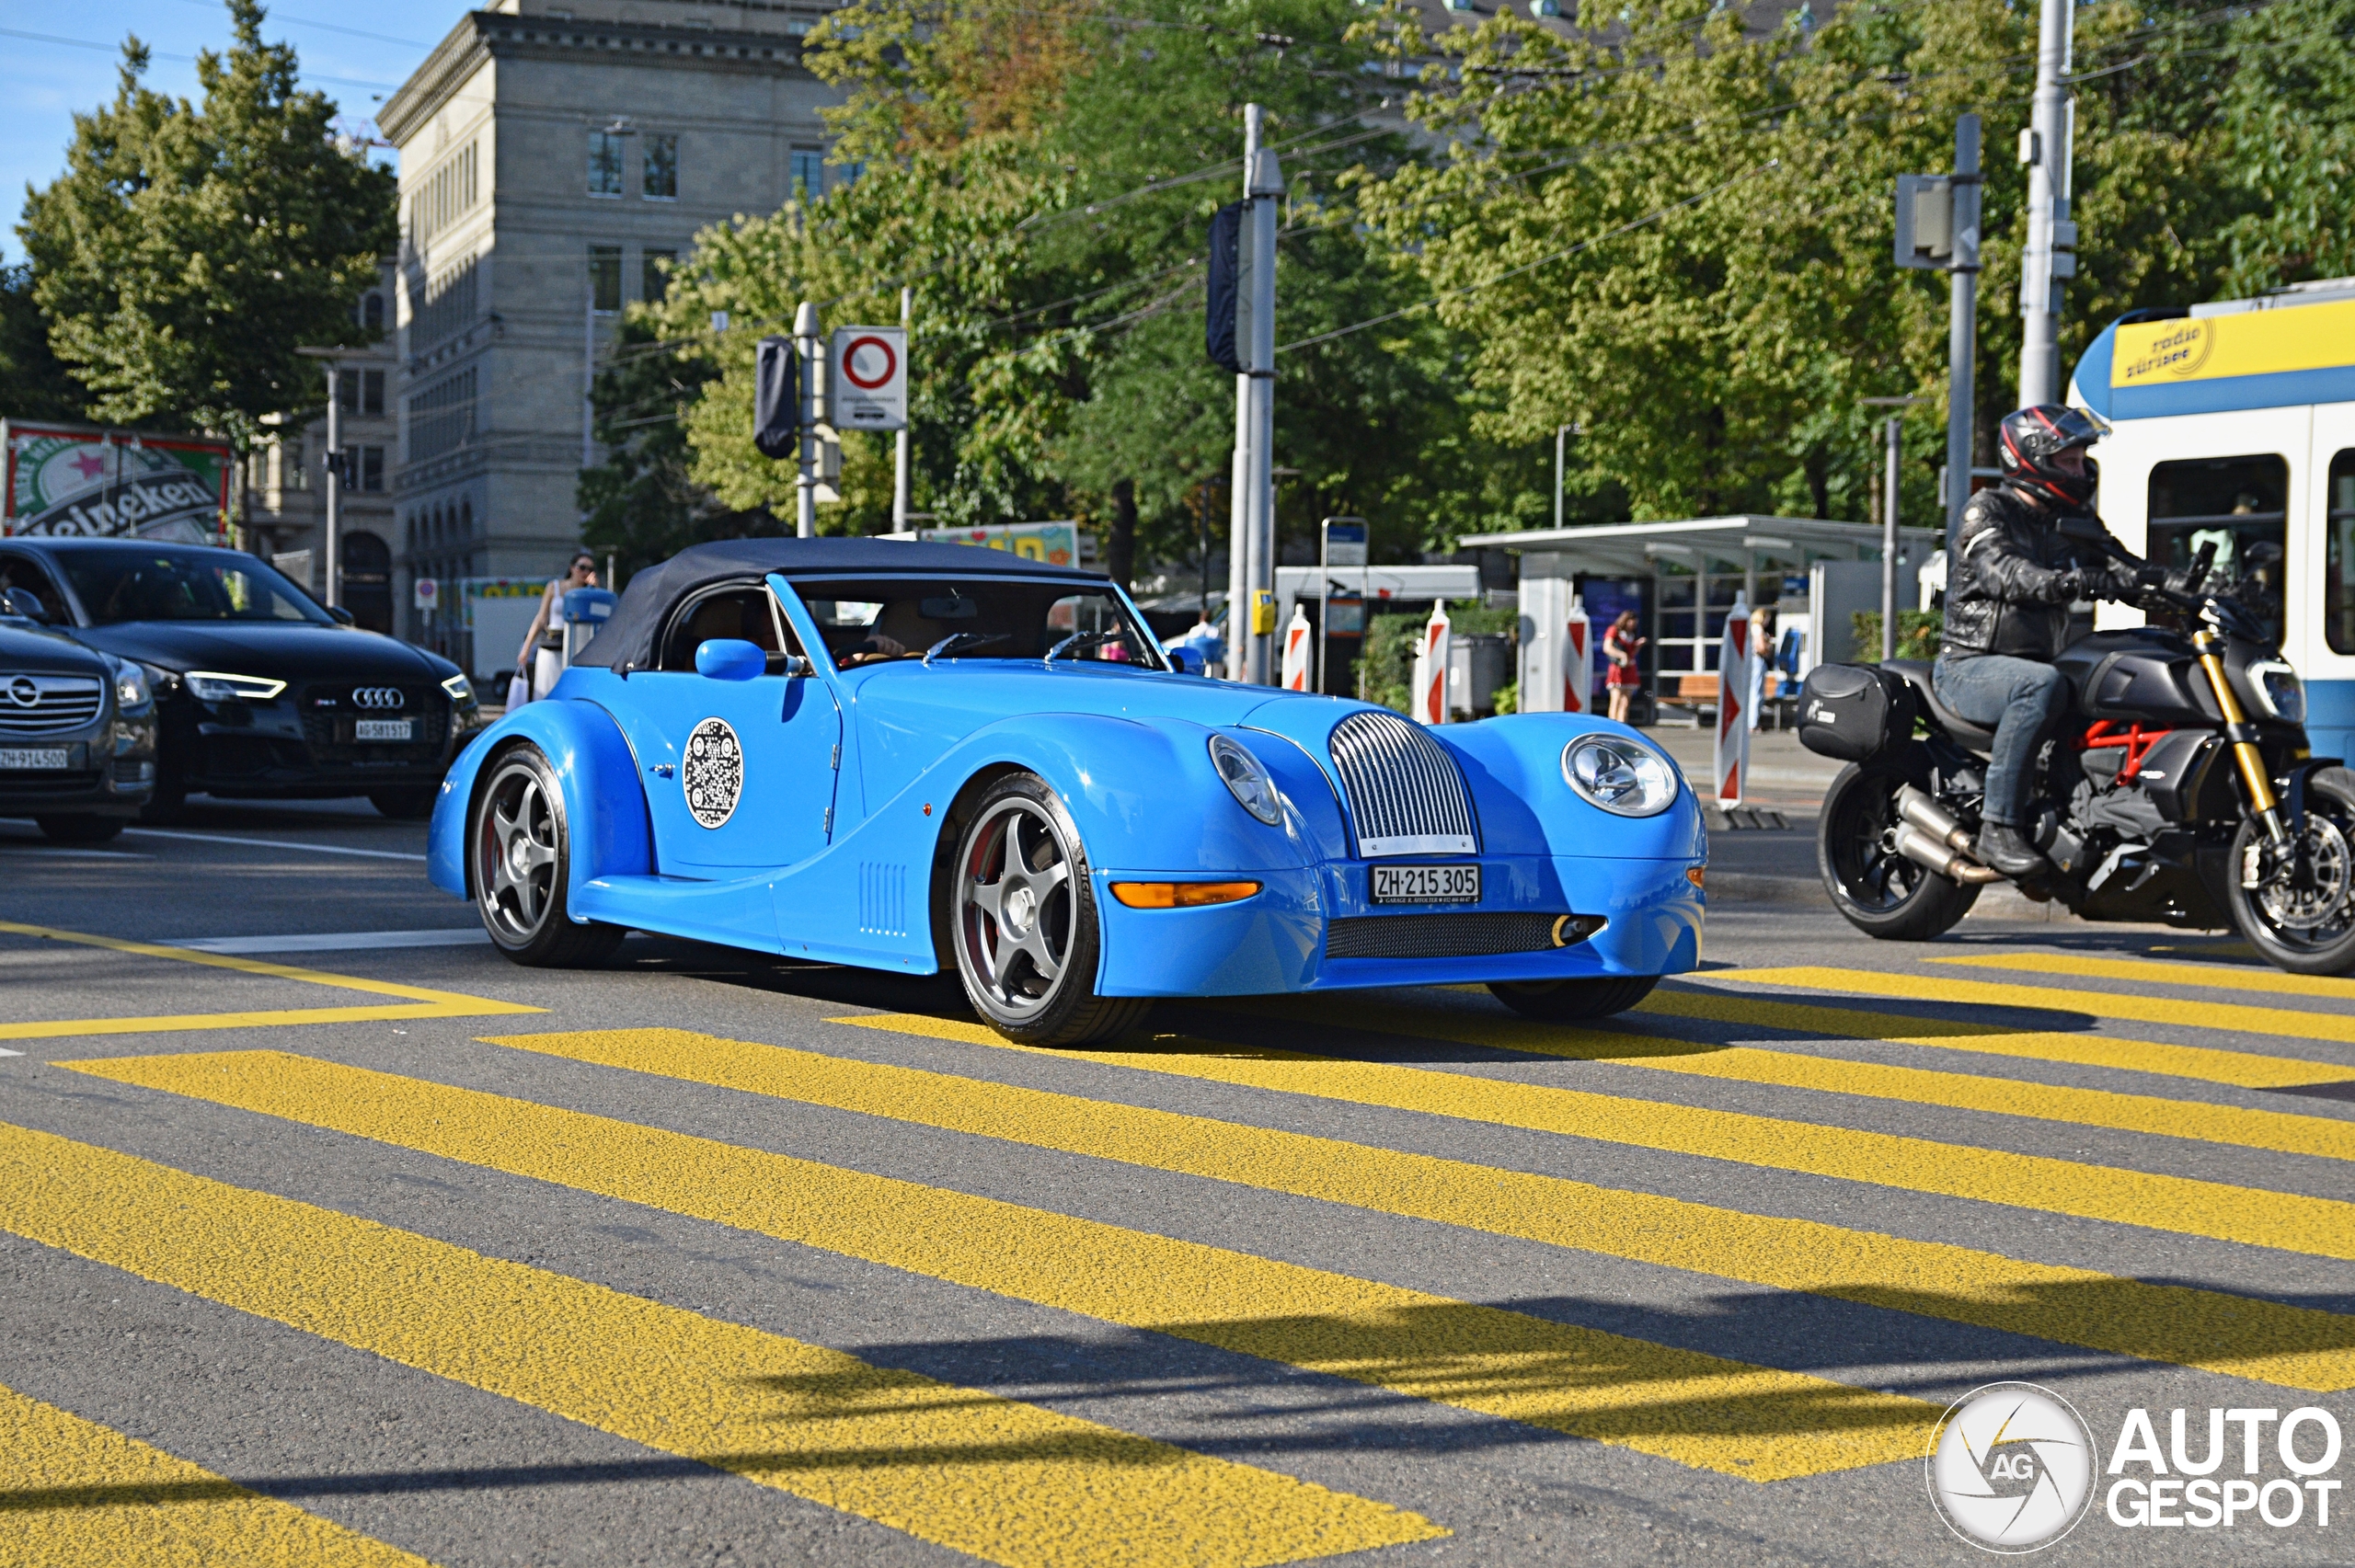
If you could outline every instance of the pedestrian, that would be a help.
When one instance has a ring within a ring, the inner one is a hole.
[[[1608,696],[1608,717],[1616,722],[1627,722],[1632,698],[1640,685],[1639,651],[1649,640],[1637,635],[1638,617],[1633,610],[1621,612],[1604,637],[1603,651],[1611,665],[1606,679]]]
[[[547,695],[563,671],[563,599],[569,590],[597,587],[596,558],[584,548],[576,551],[566,575],[550,580],[519,654],[517,668],[533,701]]]

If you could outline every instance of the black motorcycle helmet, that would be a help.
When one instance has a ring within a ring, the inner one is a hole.
[[[2095,475],[2067,473],[2053,462],[2066,451],[2090,446],[2107,432],[2085,413],[2062,406],[2040,405],[2022,408],[2005,418],[1999,428],[1998,456],[2005,480],[2048,506],[2074,511],[2086,506],[2092,499],[2097,483]]]

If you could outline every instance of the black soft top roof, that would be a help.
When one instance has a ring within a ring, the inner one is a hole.
[[[611,619],[573,662],[627,671],[652,667],[657,658],[656,640],[668,612],[684,598],[707,586],[775,573],[794,577],[804,573],[958,575],[1063,578],[1084,583],[1103,583],[1102,574],[1026,560],[1005,552],[966,545],[869,538],[753,538],[698,544],[633,577]]]

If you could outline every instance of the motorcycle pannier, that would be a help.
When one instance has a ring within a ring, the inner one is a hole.
[[[1916,714],[1916,694],[1903,676],[1877,666],[1826,664],[1817,666],[1806,678],[1800,699],[1800,743],[1819,754],[1846,761],[1862,762],[1912,738]]]

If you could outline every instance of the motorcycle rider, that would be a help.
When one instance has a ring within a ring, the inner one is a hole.
[[[2113,559],[2081,559],[2078,546],[2057,530],[2062,518],[2084,516],[2096,488],[2084,452],[2104,432],[2087,415],[2061,406],[2042,405],[2019,409],[2001,421],[1998,445],[2003,481],[1973,496],[1962,510],[1949,567],[1942,647],[1931,676],[1938,700],[1969,722],[1994,730],[1976,853],[1982,862],[2010,878],[2032,877],[2049,864],[2021,830],[2021,817],[2037,752],[2068,702],[2067,681],[2051,661],[2065,647],[2071,603],[2088,599],[2131,600],[2142,588],[2165,580],[2160,568],[2113,565],[2134,559],[2112,540]]]

